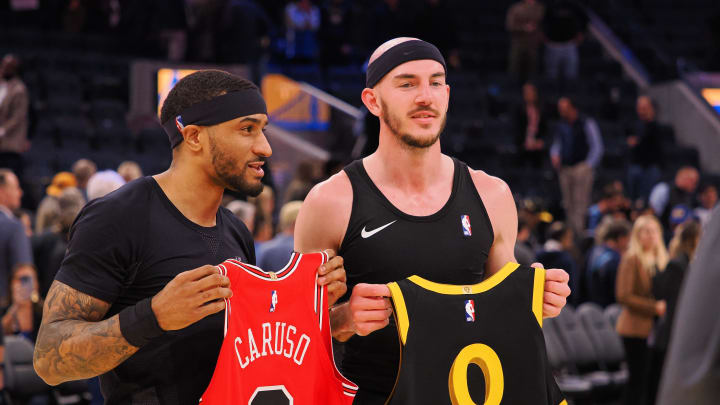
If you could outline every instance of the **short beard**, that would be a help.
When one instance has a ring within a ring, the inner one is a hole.
[[[391,114],[383,100],[379,100],[384,113],[382,117],[383,120],[393,134],[401,140],[404,144],[410,148],[419,149],[425,149],[434,145],[438,140],[446,125],[447,115],[444,116],[440,129],[431,139],[419,139],[407,133],[400,133],[399,126],[400,128],[400,121],[395,115]]]
[[[234,174],[233,170],[239,166],[237,162],[232,159],[224,152],[218,148],[214,140],[214,134],[211,133],[209,137],[210,150],[212,157],[212,163],[217,176],[222,180],[229,189],[249,196],[256,197],[262,192],[264,186],[260,181],[257,185],[249,184],[245,179],[245,175],[248,168],[245,164],[240,174]],[[260,160],[264,161],[264,157],[259,157]]]

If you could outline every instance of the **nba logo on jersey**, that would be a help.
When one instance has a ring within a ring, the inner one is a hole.
[[[466,321],[469,322],[474,322],[475,318],[474,301],[472,300],[465,300],[465,309]]]
[[[278,299],[276,290],[272,290],[271,295],[271,304],[269,312],[274,312],[277,304],[278,303]]]
[[[471,228],[470,219],[469,215],[462,215],[461,218],[461,223],[464,235],[467,236],[471,236],[472,234]]]

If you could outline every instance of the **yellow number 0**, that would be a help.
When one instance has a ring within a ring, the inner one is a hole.
[[[472,344],[462,349],[454,361],[449,374],[449,386],[450,398],[453,405],[477,405],[472,400],[469,393],[467,377],[467,370],[470,364],[473,363],[480,367],[484,375],[485,381],[485,400],[484,405],[499,405],[502,398],[504,387],[504,381],[502,367],[500,360],[495,352],[489,346],[482,344]]]

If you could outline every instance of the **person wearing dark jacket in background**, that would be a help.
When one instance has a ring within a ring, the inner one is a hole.
[[[700,224],[696,221],[691,220],[682,224],[677,228],[674,236],[670,243],[670,255],[671,259],[664,272],[657,273],[653,280],[653,294],[657,300],[666,300],[666,313],[655,325],[653,338],[650,343],[650,379],[648,389],[648,403],[654,405],[673,326],[673,320],[681,287],[683,283],[684,275],[692,261],[702,233]]]
[[[628,193],[631,200],[647,199],[653,186],[660,180],[663,157],[663,151],[662,144],[665,127],[656,121],[656,114],[654,104],[648,96],[641,96],[637,98],[636,109],[638,118],[627,130],[627,142],[630,153],[630,161],[628,169]]]
[[[518,161],[535,168],[542,168],[547,152],[547,118],[541,101],[539,96],[537,87],[531,83],[525,83],[522,88],[523,94],[523,104],[515,110],[514,122],[516,123],[515,132],[515,142],[518,152]]]

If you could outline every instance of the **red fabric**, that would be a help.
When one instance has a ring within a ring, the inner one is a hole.
[[[293,404],[308,404],[347,405],[352,403],[358,386],[343,377],[335,367],[333,358],[325,288],[316,286],[317,269],[327,258],[325,253],[293,254],[288,265],[276,273],[265,272],[256,267],[229,259],[217,267],[230,278],[233,295],[226,303],[226,333],[213,376],[200,404],[238,404],[263,405],[269,403],[284,405],[277,397],[291,396]]]

